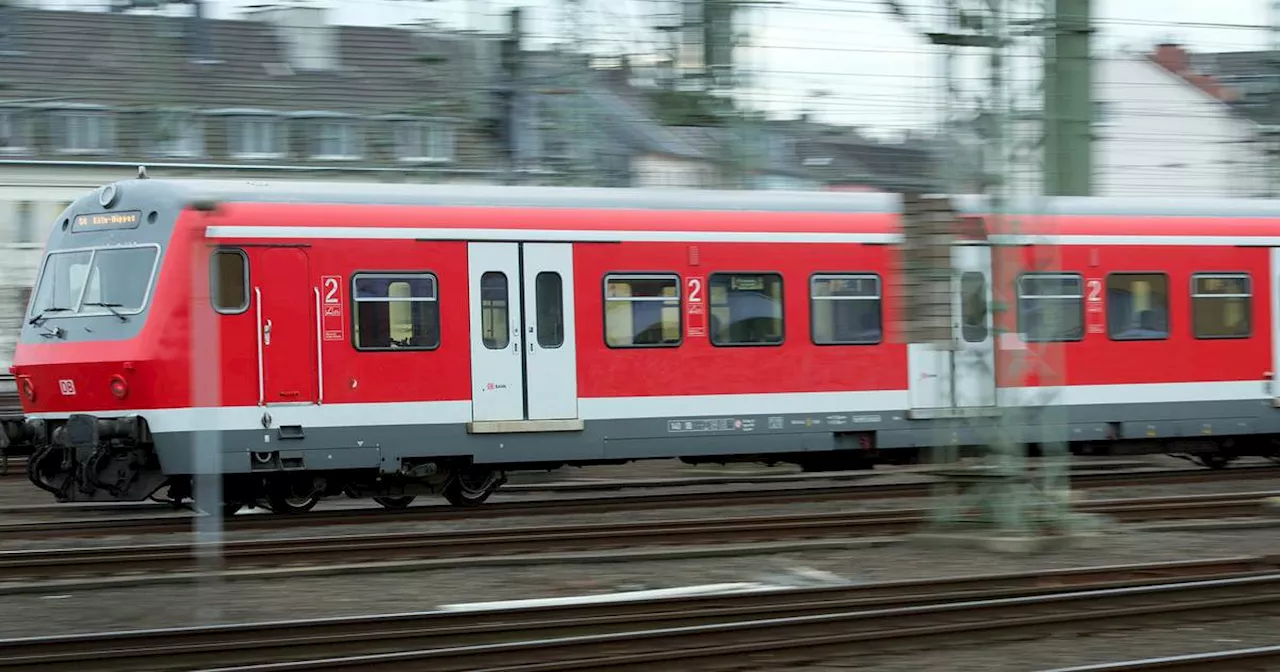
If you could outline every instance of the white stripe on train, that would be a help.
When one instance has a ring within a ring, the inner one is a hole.
[[[419,240],[569,242],[698,242],[833,243],[895,244],[901,242],[901,236],[893,233],[847,233],[711,231],[597,230],[442,228],[276,226],[208,226],[205,237],[221,239],[324,239]],[[1076,246],[1237,246],[1280,247],[1280,236],[1251,236],[1097,235],[997,235],[991,237],[991,242],[1005,244],[1030,244]]]
[[[422,402],[276,405],[263,408],[255,406],[148,410],[107,409],[89,412],[107,417],[135,413],[145,416],[154,433],[211,430],[260,430],[263,412],[270,412],[275,426],[296,425],[313,428],[464,424],[471,420],[471,401]],[[883,391],[591,398],[579,399],[580,416],[585,421],[655,418],[672,419],[705,416],[763,416],[793,414],[866,413],[901,412],[909,406],[909,393],[904,390]],[[1269,398],[1263,381],[1245,381],[1075,386],[1060,388],[1010,388],[1000,390],[1000,403],[1007,406],[1027,394],[1040,401],[1051,391],[1056,402],[1067,406],[1258,400]],[[32,413],[31,418],[65,418],[68,413]]]

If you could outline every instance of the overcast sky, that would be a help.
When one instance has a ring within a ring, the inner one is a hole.
[[[776,6],[751,10],[748,26],[754,46],[740,52],[740,62],[757,81],[750,93],[751,104],[779,114],[794,114],[807,107],[822,120],[881,129],[921,128],[936,122],[941,92],[938,55],[911,28],[885,11],[882,0],[766,0]],[[1093,0],[1097,27],[1095,54],[1113,54],[1124,48],[1144,50],[1156,42],[1172,39],[1198,51],[1226,51],[1265,48],[1271,38],[1267,25],[1269,0]],[[565,34],[564,8],[570,0],[311,0],[310,4],[331,8],[333,22],[364,25],[393,25],[429,18],[455,26],[498,29],[504,10],[516,4],[527,8],[527,31],[542,42]],[[649,30],[655,14],[675,0],[580,0],[582,32],[592,48],[620,52],[650,51],[655,43]],[[919,27],[934,29],[942,0],[900,0],[914,12]],[[269,0],[208,0],[215,18],[233,18],[247,7],[263,4]],[[87,7],[107,0],[44,0],[47,6]],[[963,73],[971,77],[977,73],[971,62]],[[826,91],[825,97],[814,98],[813,91]]]

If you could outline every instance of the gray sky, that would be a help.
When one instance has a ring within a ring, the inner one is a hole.
[[[773,112],[794,114],[806,106],[826,121],[883,129],[927,128],[936,121],[940,95],[939,58],[911,29],[885,11],[881,0],[775,0],[778,6],[753,10],[748,25],[754,46],[741,52],[741,60],[756,82],[748,98],[753,105]],[[1265,48],[1271,38],[1267,25],[1269,0],[1093,0],[1097,27],[1095,54],[1113,54],[1122,48],[1145,49],[1157,41],[1172,39],[1199,51],[1224,51]],[[333,22],[363,25],[391,25],[429,18],[455,25],[496,29],[506,8],[517,4],[528,8],[528,32],[545,41],[565,34],[564,8],[568,0],[311,0],[310,4],[330,7]],[[617,52],[642,51],[655,45],[648,28],[657,9],[675,0],[579,0],[582,31],[593,48]],[[942,0],[902,0],[924,26],[933,27]],[[246,7],[263,4],[266,0],[210,0],[215,18],[230,18]],[[87,7],[105,0],[44,0],[47,6]],[[962,80],[977,75],[975,63],[965,65]],[[812,91],[827,91],[825,98],[813,99]]]

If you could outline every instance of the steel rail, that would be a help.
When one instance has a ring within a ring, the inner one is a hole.
[[[1280,573],[1140,586],[1081,590],[1038,595],[831,612],[814,615],[784,616],[741,621],[526,640],[513,642],[253,664],[215,668],[216,672],[282,672],[298,670],[355,670],[373,672],[427,669],[438,672],[484,669],[559,671],[593,669],[615,672],[662,669],[745,669],[756,663],[770,669],[826,660],[855,651],[861,660],[876,654],[931,647],[989,642],[992,636],[1024,636],[1030,633],[1060,633],[1066,628],[1088,631],[1211,612],[1218,616],[1280,607]]]
[[[216,549],[225,568],[308,566],[342,563],[403,561],[627,548],[683,546],[898,535],[918,530],[927,520],[927,509],[903,509],[895,510],[789,514],[724,518],[701,518],[531,527],[527,526],[433,532],[411,532],[223,541]],[[202,552],[200,543],[165,543],[5,551],[0,552],[0,581],[14,581],[146,572],[193,571]],[[1081,511],[1105,514],[1122,521],[1252,516],[1260,511],[1262,501],[1275,492],[1241,494],[1101,500],[1082,504]]]
[[[229,532],[314,526],[361,525],[551,515],[589,514],[680,508],[712,508],[923,497],[929,496],[931,483],[887,484],[843,484],[693,492],[544,499],[487,503],[479,507],[420,506],[398,511],[367,509],[320,511],[292,515],[232,516],[223,522]],[[162,534],[192,532],[195,515],[155,517],[131,516],[113,519],[100,517],[0,524],[0,537],[23,538],[112,535],[117,534]],[[1139,486],[1278,478],[1280,467],[1265,466],[1216,471],[1197,469],[1144,472],[1080,474],[1072,476],[1072,486],[1080,489],[1129,486]]]
[[[1229,670],[1240,672],[1247,670],[1272,670],[1280,668],[1280,645],[1151,658],[1053,669],[1045,672],[1146,672],[1150,671],[1173,672],[1197,672]]]
[[[752,620],[765,617],[815,615],[832,611],[935,604],[951,601],[1048,595],[1067,589],[1136,587],[1184,581],[1264,575],[1275,571],[1280,557],[1248,556],[1206,560],[1120,565],[851,585],[769,590],[642,600],[461,611],[440,610],[414,613],[156,629],[0,640],[0,670],[40,669],[47,672],[78,671],[89,666],[102,672],[153,668],[161,662],[166,669],[189,669],[199,665],[257,663],[343,655],[384,653],[416,647],[442,648],[536,638],[617,632],[638,627],[663,628]]]

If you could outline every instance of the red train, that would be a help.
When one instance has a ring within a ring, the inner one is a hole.
[[[1280,422],[1270,381],[1280,347],[1276,291],[1280,262],[1280,205],[1269,201],[1054,199],[1052,225],[1013,247],[973,239],[953,251],[958,320],[955,353],[904,344],[895,332],[893,292],[902,199],[895,195],[138,180],[107,185],[71,204],[52,233],[13,364],[26,416],[25,438],[36,447],[28,465],[30,480],[64,500],[139,500],[166,488],[175,499],[190,495],[193,474],[221,473],[228,508],[264,499],[281,512],[309,508],[320,497],[344,493],[400,508],[419,494],[441,494],[455,504],[480,504],[515,470],[679,457],[689,462],[755,460],[827,468],[909,460],[958,414],[983,415],[1028,393],[995,367],[1005,349],[1064,342],[1066,384],[1056,387],[1074,452],[1161,451],[1195,455],[1213,467],[1244,454],[1276,456]],[[1063,271],[993,277],[992,253],[1034,256],[1057,245]],[[955,426],[959,443],[979,444],[980,419]],[[993,300],[1013,307],[992,317]]]

